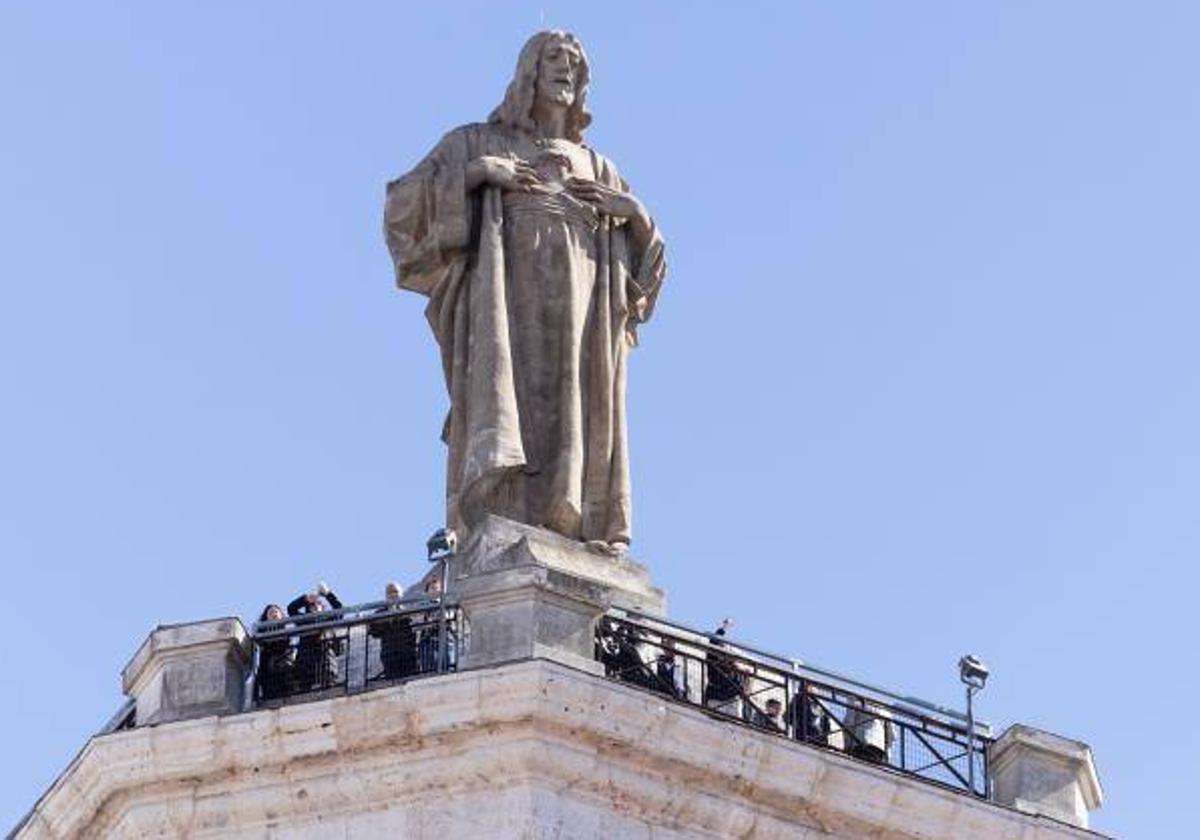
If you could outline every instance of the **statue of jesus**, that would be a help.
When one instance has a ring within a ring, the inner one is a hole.
[[[428,295],[427,317],[441,350],[451,407],[442,435],[449,448],[446,489],[448,524],[464,536],[488,513],[551,530],[615,554],[627,548],[631,538],[631,505],[625,405],[627,353],[636,343],[636,326],[649,318],[666,271],[663,241],[652,218],[609,161],[582,142],[591,117],[586,107],[589,65],[581,43],[569,32],[538,32],[524,45],[504,99],[486,121],[452,129],[412,171],[387,185],[384,228],[399,287]]]

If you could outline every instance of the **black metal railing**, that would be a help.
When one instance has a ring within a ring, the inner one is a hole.
[[[385,686],[417,676],[456,670],[461,621],[457,607],[433,597],[394,603],[378,602],[255,624],[252,633],[253,651],[252,686],[248,696],[256,706],[273,705],[297,698],[314,699],[319,696],[355,692]]]
[[[725,640],[647,616],[615,610],[598,621],[594,651],[609,677],[702,709],[715,716],[846,755],[983,798],[989,795],[987,748],[991,741],[986,725],[977,725],[972,733],[959,713],[905,698]]]
[[[637,613],[615,609],[596,622],[595,655],[609,678],[703,709],[710,715],[845,755],[980,797],[989,797],[987,750],[992,740],[987,724],[976,724],[973,733],[959,713],[748,647],[724,638]],[[255,624],[252,634],[254,660],[247,706],[265,706],[368,690],[424,675],[456,670],[462,645],[463,622],[457,605],[433,597],[395,603],[381,602]]]

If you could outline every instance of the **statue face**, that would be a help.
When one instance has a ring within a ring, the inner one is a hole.
[[[536,92],[538,103],[562,107],[569,107],[574,103],[576,95],[575,87],[578,62],[581,57],[577,49],[567,42],[559,39],[551,39],[544,45],[540,56]]]

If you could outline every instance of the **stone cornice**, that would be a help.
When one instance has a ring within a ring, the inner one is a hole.
[[[470,802],[512,800],[536,811],[539,790],[587,801],[631,819],[699,836],[878,838],[882,840],[1042,840],[1098,837],[1093,833],[984,802],[831,753],[713,719],[698,710],[663,701],[653,695],[553,663],[534,661],[417,680],[395,688],[244,714],[196,719],[95,737],[47,793],[15,837],[25,839],[156,835],[217,837],[261,827],[364,814],[424,801],[433,809]]]

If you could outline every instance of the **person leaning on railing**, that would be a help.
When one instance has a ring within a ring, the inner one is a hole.
[[[777,698],[768,698],[762,710],[754,708],[752,712],[752,724],[760,728],[773,732],[786,732],[786,722],[783,715],[783,703]]]
[[[653,688],[660,693],[665,694],[676,699],[682,699],[686,697],[686,688],[683,678],[683,669],[679,667],[674,642],[670,637],[663,637],[654,663],[653,676]]]
[[[426,615],[426,626],[420,631],[417,645],[418,655],[417,670],[422,673],[438,671],[438,662],[441,648],[439,641],[440,621],[428,622],[431,616],[436,618],[436,614],[431,613]],[[439,577],[435,576],[426,580],[423,591],[428,598],[440,600],[441,592],[441,585]]]
[[[853,703],[849,704],[843,723],[846,734],[846,751],[858,758],[880,764],[888,763],[892,745],[895,739],[895,726],[888,711],[878,704],[857,697]]]
[[[260,699],[267,700],[285,696],[291,692],[296,658],[296,652],[287,636],[282,636],[259,643],[259,662],[256,683]],[[281,622],[286,618],[282,608],[275,604],[270,604],[263,608],[259,622]]]
[[[299,634],[294,671],[298,690],[305,691],[322,688],[336,683],[339,671],[338,660],[342,650],[342,642],[335,631],[305,628]],[[313,591],[302,594],[289,603],[287,610],[289,616],[300,616],[342,609],[342,603],[336,594],[322,580]]]
[[[642,657],[639,647],[638,631],[632,626],[627,624],[623,624],[618,627],[616,636],[618,645],[617,661],[621,680],[648,689],[654,689],[654,683],[651,670]]]
[[[830,746],[832,728],[830,717],[814,694],[811,686],[806,681],[802,681],[799,689],[789,702],[788,716],[794,727],[794,735],[797,740],[803,740],[824,746]]]
[[[371,637],[380,639],[380,659],[385,679],[401,679],[417,672],[417,640],[410,616],[399,614],[389,618],[372,618],[368,631]],[[386,615],[400,610],[403,589],[398,582],[392,581],[385,585],[385,596],[387,604],[376,611],[375,616]]]
[[[605,619],[601,622],[596,641],[596,657],[603,664],[606,677],[619,678],[619,671],[618,654],[620,650],[616,635],[616,626],[611,620]]]
[[[746,675],[740,670],[732,656],[719,650],[724,644],[724,637],[732,623],[732,619],[725,619],[709,638],[711,646],[705,656],[707,675],[704,696],[705,705],[723,714],[738,718],[742,718],[743,706],[742,698],[744,691]]]
[[[642,658],[638,645],[638,639],[633,628],[629,625],[622,622],[606,622],[600,638],[599,658],[605,667],[606,676],[647,689],[655,690],[655,680],[651,669]]]

